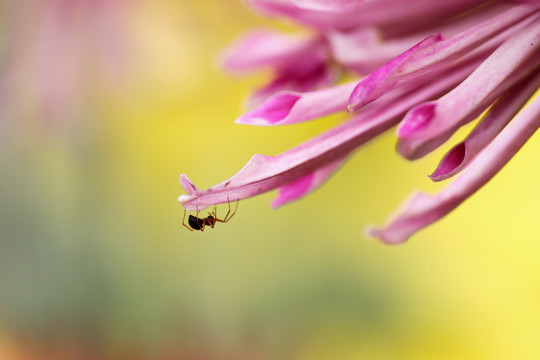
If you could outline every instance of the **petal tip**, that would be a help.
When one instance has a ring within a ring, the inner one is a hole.
[[[261,126],[270,126],[271,124],[265,119],[260,117],[254,116],[249,116],[249,112],[248,114],[243,115],[236,119],[234,123],[244,125]]]
[[[467,147],[465,142],[461,142],[455,146],[444,156],[435,170],[429,177],[432,181],[436,181],[436,182],[448,179],[457,173],[463,166],[466,156],[467,151]]]
[[[401,138],[407,138],[417,134],[428,128],[434,117],[436,112],[436,103],[425,103],[414,108],[406,115],[398,129],[397,135]]]
[[[185,174],[181,174],[179,180],[180,184],[185,191],[190,195],[198,193],[200,191],[191,181]]]
[[[404,241],[397,241],[388,237],[384,229],[381,229],[375,226],[371,225],[365,227],[364,232],[365,236],[383,243],[386,245],[398,245],[402,243]]]
[[[301,95],[293,92],[283,91],[285,92],[278,93],[269,98],[265,101],[257,108],[239,117],[235,122],[241,124],[265,126],[277,125],[282,122],[286,121],[293,109],[297,101],[301,99]]]
[[[181,195],[178,197],[178,201],[182,206],[184,202],[187,201],[188,197],[188,195]]]

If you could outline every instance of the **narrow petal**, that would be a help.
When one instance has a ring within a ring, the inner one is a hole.
[[[500,132],[510,121],[536,92],[540,86],[540,72],[533,77],[519,84],[504,94],[490,110],[486,116],[465,140],[453,147],[443,158],[434,172],[430,177],[433,181],[439,181],[447,179],[455,175],[464,169]]]
[[[486,149],[480,153],[459,178],[438,194],[434,196],[421,193],[415,193],[402,210],[398,214],[384,229],[371,229],[370,234],[381,239],[386,244],[398,244],[404,242],[414,233],[445,216],[478,190],[496,175],[504,166],[519,150],[537,130],[540,126],[540,97],[538,97],[514,119]]]
[[[330,65],[329,54],[326,43],[320,35],[294,35],[263,29],[259,29],[243,35],[221,54],[221,60],[223,67],[230,71],[238,73],[245,73],[263,69],[271,70],[271,79],[268,83],[254,91],[250,96],[246,106],[250,109],[258,106],[270,96],[280,91],[308,91],[335,83],[337,76],[337,71]]]
[[[282,92],[293,92],[291,93],[305,92],[324,87],[329,86],[335,83],[339,76],[337,69],[329,67],[326,63],[322,62],[318,67],[306,68],[302,72],[288,71],[278,72],[270,82],[262,87],[254,91],[249,97],[247,103],[247,109],[253,109],[260,106],[273,95]]]
[[[417,43],[429,35],[419,34],[388,40],[384,39],[380,31],[374,27],[360,27],[349,31],[330,31],[326,33],[333,56],[340,64],[360,74],[366,74],[372,72],[395,57],[409,49],[411,44]]]
[[[383,28],[397,28],[398,32],[402,34],[408,31],[435,24],[469,10],[480,4],[487,3],[487,0],[440,0],[436,2],[429,0],[410,0],[406,1],[396,0],[366,1],[344,12],[340,12],[318,9],[303,8],[289,0],[246,0],[246,3],[261,13],[272,16],[286,16],[299,23],[326,30],[333,29],[347,30],[363,25],[373,25]],[[401,28],[398,24],[405,24]]]
[[[273,201],[271,205],[275,208],[279,207],[288,203],[299,199],[323,185],[341,166],[346,160],[348,156],[345,156],[334,161],[320,168],[313,172],[303,176],[283,186],[278,189],[278,196]]]
[[[387,81],[405,61],[417,51],[430,46],[442,38],[439,36],[430,36],[414,46],[362,80],[354,89],[349,98],[348,112],[351,113],[366,104],[372,101],[398,84],[397,81]]]
[[[188,194],[179,197],[180,203],[188,210],[201,210],[212,205],[229,201],[248,198],[284,186],[343,158],[352,151],[397,124],[402,114],[413,105],[430,98],[448,89],[464,79],[473,70],[460,68],[446,74],[440,81],[429,83],[424,87],[408,92],[398,101],[387,103],[383,106],[372,106],[346,122],[288,151],[273,157],[261,155],[254,155],[244,167],[233,177],[204,191],[198,190],[183,174],[180,179],[181,185]]]
[[[318,38],[313,36],[305,36],[293,35],[266,29],[257,29],[244,34],[225,49],[220,56],[220,60],[224,68],[230,71],[243,73],[268,68],[281,69],[288,68],[298,60],[303,60],[308,57],[319,62],[326,57],[324,49]]]
[[[340,85],[321,90],[303,93],[297,92],[280,92],[273,95],[257,108],[243,115],[236,120],[237,123],[244,124],[265,126],[291,124],[306,121],[340,111],[344,111],[346,107],[348,96],[357,83],[353,81]]]
[[[523,78],[533,73],[539,65],[540,61],[537,51],[540,47],[540,22],[537,22],[506,41],[462,83],[453,90],[438,100],[423,104],[411,110],[405,117],[398,130],[399,143],[398,150],[403,157],[410,159],[416,159],[425,155],[448,139],[458,127],[472,120],[483,112],[500,94]]]
[[[322,11],[335,12],[341,13],[347,11],[357,8],[365,0],[292,0],[293,4],[300,8],[314,10]]]
[[[497,17],[501,13],[507,11],[512,5],[495,3],[471,11],[466,14],[436,26],[407,35],[400,34],[399,36],[390,38],[379,29],[372,26],[363,26],[346,31],[333,30],[325,32],[334,58],[341,64],[352,70],[361,74],[370,73],[400,54],[408,50],[412,44],[416,44],[434,33],[440,33],[450,37],[463,33],[480,24]]]
[[[467,31],[455,35],[446,40],[439,36],[431,36],[411,48],[361,81],[351,95],[349,102],[349,111],[354,111],[398,84],[408,81],[428,71],[435,71],[439,68],[445,68],[458,59],[462,61],[474,56],[479,56],[504,41],[518,29],[538,22],[537,16],[533,15],[539,6],[524,5],[512,7],[497,17],[484,22]]]

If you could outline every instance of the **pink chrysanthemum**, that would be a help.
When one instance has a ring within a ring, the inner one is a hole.
[[[267,15],[285,16],[314,30],[309,36],[294,36],[268,31],[257,31],[240,38],[223,56],[225,68],[236,71],[251,71],[261,68],[273,68],[276,78],[254,93],[251,99],[254,108],[237,119],[237,123],[268,126],[298,123],[345,110],[350,114],[346,122],[296,147],[276,156],[256,155],[233,177],[204,191],[199,189],[183,174],[179,181],[188,194],[179,197],[180,203],[188,210],[200,209],[232,199],[244,199],[275,189],[280,191],[272,205],[276,207],[300,198],[323,184],[353,151],[382,133],[397,126],[397,150],[403,157],[413,160],[426,155],[448,140],[458,128],[485,113],[469,136],[446,154],[430,178],[435,181],[445,180],[461,172],[460,176],[437,195],[415,194],[383,229],[370,229],[370,234],[389,244],[403,243],[414,233],[446,215],[485,184],[509,161],[540,126],[540,97],[524,107],[540,87],[540,1],[428,0],[246,0],[253,8]],[[336,84],[340,73],[369,74],[360,80]]]

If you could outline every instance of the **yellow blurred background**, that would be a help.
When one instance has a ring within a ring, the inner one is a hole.
[[[398,247],[388,247],[362,235],[364,225],[379,224],[416,187],[432,192],[442,187],[427,178],[446,149],[411,164],[395,155],[393,134],[388,134],[362,148],[324,187],[304,199],[274,211],[268,206],[275,192],[241,202],[234,220],[203,232],[190,232],[181,226],[183,211],[176,198],[183,193],[177,177],[184,172],[203,189],[234,175],[254,153],[275,155],[340,122],[341,115],[291,127],[261,128],[233,124],[249,91],[266,79],[265,73],[239,79],[219,70],[216,58],[220,50],[245,30],[261,25],[291,29],[290,24],[264,19],[250,12],[239,0],[115,0],[0,1],[0,13],[3,29],[0,35],[0,238],[0,359],[462,359],[537,359],[540,355],[540,237],[538,228],[540,209],[540,174],[537,164],[540,141],[534,138],[500,175],[455,212]],[[97,3],[101,10],[89,11]]]

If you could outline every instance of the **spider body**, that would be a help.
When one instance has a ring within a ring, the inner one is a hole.
[[[188,224],[191,229],[196,230],[200,230],[204,229],[205,226],[208,225],[212,228],[213,228],[216,222],[216,219],[211,215],[205,218],[201,218],[191,215],[189,215],[188,220]]]
[[[235,215],[238,205],[238,199],[234,211],[231,215],[231,209],[230,202],[228,199],[228,211],[226,215],[223,219],[218,218],[217,213],[217,208],[215,205],[213,211],[208,213],[208,217],[202,218],[199,217],[199,212],[197,209],[196,215],[189,215],[188,220],[188,224],[185,223],[186,209],[184,213],[182,225],[189,229],[190,231],[197,230],[204,231],[205,227],[209,226],[213,229],[217,221],[218,222],[226,223]]]

